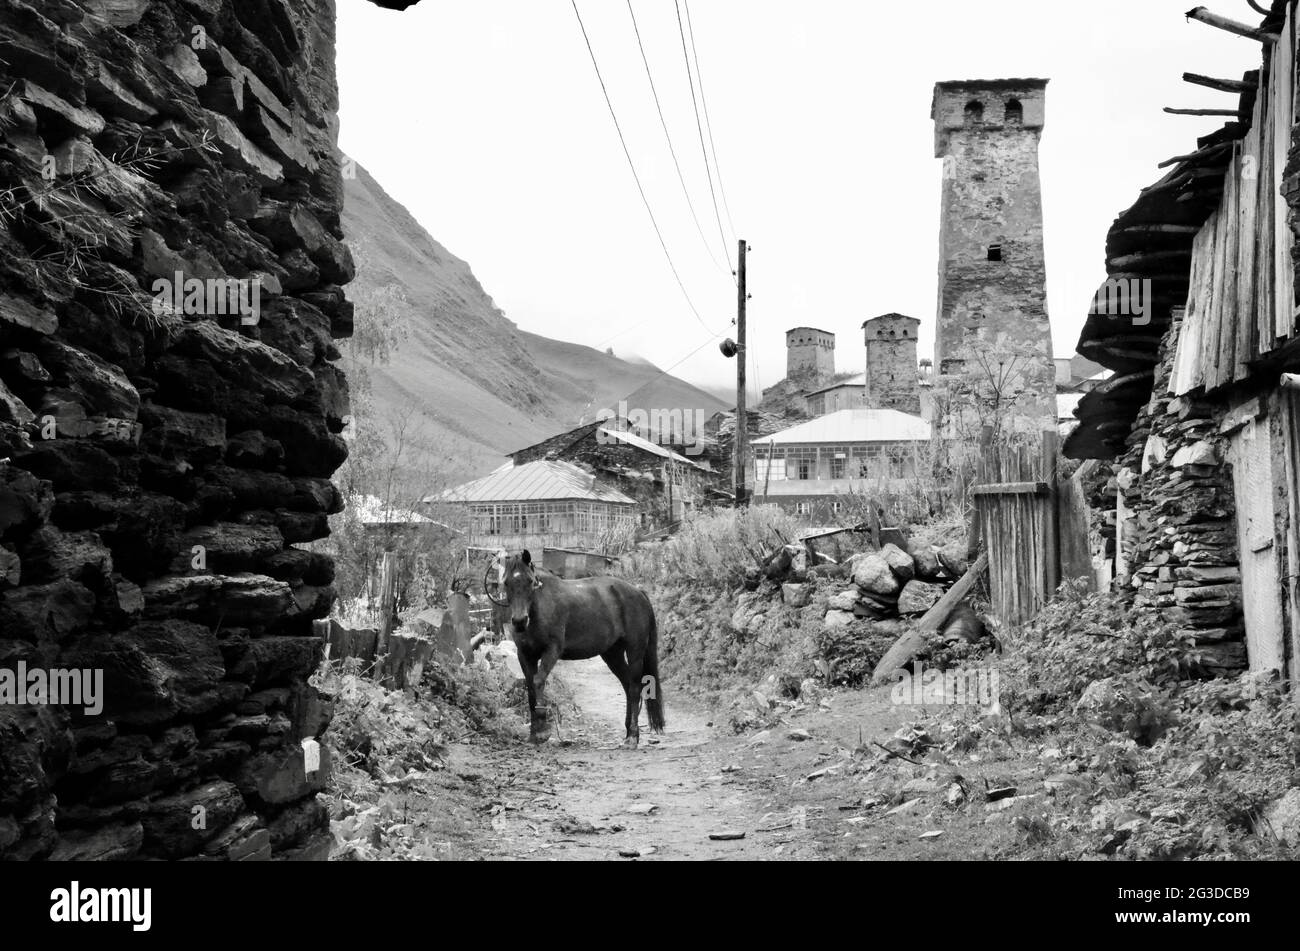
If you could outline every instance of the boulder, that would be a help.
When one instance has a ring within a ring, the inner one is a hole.
[[[905,581],[912,579],[915,573],[915,566],[912,556],[895,544],[890,543],[883,546],[879,554],[888,564],[891,570],[900,580]]]
[[[849,588],[832,595],[828,602],[828,607],[833,610],[842,611],[852,611],[858,599],[859,594],[856,588]]]
[[[810,603],[813,592],[813,586],[808,584],[787,584],[782,584],[782,597],[784,602],[788,607],[795,608],[805,607]]]
[[[825,627],[829,629],[847,628],[857,619],[852,611],[831,610],[825,615],[824,622]]]
[[[917,580],[911,580],[906,583],[899,596],[897,607],[897,612],[901,615],[909,615],[922,614],[929,610],[945,594],[945,588],[939,584]]]
[[[946,574],[952,578],[957,579],[963,576],[969,567],[969,560],[967,556],[967,544],[963,541],[952,541],[941,547],[937,552],[937,557]]]
[[[900,591],[901,584],[893,572],[888,561],[878,553],[870,553],[855,562],[853,580],[862,591],[873,594],[894,595]]]
[[[933,547],[927,547],[912,553],[915,566],[915,577],[927,581],[933,581],[940,577],[943,570],[936,551]]]

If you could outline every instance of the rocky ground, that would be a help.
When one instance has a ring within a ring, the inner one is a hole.
[[[776,703],[768,728],[739,736],[689,696],[669,697],[669,730],[658,738],[646,732],[639,751],[622,750],[622,694],[599,660],[561,664],[557,672],[562,712],[555,738],[540,748],[528,743],[524,718],[510,712],[494,736],[470,735],[447,745],[441,767],[391,785],[374,804],[335,821],[336,859],[396,858],[769,860],[834,858],[937,859],[1005,856],[1024,851],[1028,843],[1015,821],[1026,803],[1044,795],[1040,775],[1051,767],[1005,748],[996,755],[966,754],[956,770],[948,757],[926,755],[924,731],[913,726],[936,710],[892,703],[891,688],[818,692],[814,699]],[[978,730],[979,713],[973,710],[967,722]]]

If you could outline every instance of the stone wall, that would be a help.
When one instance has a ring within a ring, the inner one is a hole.
[[[1225,464],[1225,446],[1217,431],[1224,411],[1206,398],[1172,397],[1168,391],[1169,373],[1181,324],[1177,316],[1163,339],[1150,402],[1141,410],[1128,440],[1128,450],[1115,464],[1115,481],[1125,514],[1118,531],[1127,573],[1115,580],[1135,592],[1135,603],[1175,622],[1181,630],[1194,636],[1210,669],[1222,673],[1243,669],[1246,663],[1234,502],[1230,467]]]
[[[333,598],[331,561],[297,546],[323,537],[342,500],[329,478],[347,454],[340,434],[348,399],[333,340],[351,334],[352,311],[341,289],[354,271],[340,238],[341,176],[337,152],[333,0],[0,0],[0,522],[0,667],[101,671],[104,707],[96,716],[78,707],[0,703],[0,854],[7,858],[322,857],[328,849],[327,815],[314,795],[330,778],[329,750],[309,773],[302,742],[322,735],[332,704],[306,682],[323,653],[310,621],[326,616]],[[183,281],[237,280],[192,297],[166,294],[179,272]],[[246,290],[245,309],[232,313],[217,288]]]

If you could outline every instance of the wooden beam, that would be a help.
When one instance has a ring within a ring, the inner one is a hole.
[[[1196,7],[1184,14],[1190,19],[1194,19],[1213,27],[1241,36],[1267,43],[1276,42],[1279,38],[1278,34],[1269,33],[1265,31],[1213,13],[1203,7]]]
[[[1240,93],[1253,90],[1255,87],[1245,81],[1214,78],[1185,71],[1182,76],[1183,80],[1189,83],[1220,91],[1234,93]]]
[[[1168,166],[1185,162],[1200,161],[1215,157],[1220,154],[1231,151],[1233,144],[1229,142],[1213,145],[1187,154],[1176,156],[1158,164],[1158,168],[1164,168]]]
[[[992,483],[973,486],[968,493],[972,495],[993,495],[1020,494],[1039,495],[1048,493],[1049,485],[1045,482],[1017,482],[1015,483]]]
[[[967,596],[980,577],[987,569],[989,557],[985,550],[958,581],[932,606],[915,626],[892,645],[874,669],[872,679],[873,684],[886,683],[892,678],[894,671],[904,666],[926,643],[928,634],[937,632],[963,598]]]
[[[1236,117],[1240,114],[1238,110],[1218,109],[1184,109],[1169,107],[1164,107],[1163,111],[1168,114],[1194,116],[1213,116]]]
[[[1190,259],[1192,252],[1191,248],[1154,251],[1143,251],[1114,257],[1107,260],[1107,267],[1122,270],[1137,266],[1159,262],[1178,261]]]
[[[1115,230],[1115,234],[1134,235],[1157,234],[1184,235],[1196,235],[1200,230],[1201,226],[1197,225],[1165,223],[1149,223],[1126,226]]]

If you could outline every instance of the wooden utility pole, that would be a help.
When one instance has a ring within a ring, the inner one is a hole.
[[[747,345],[746,340],[746,257],[747,245],[745,239],[739,239],[737,279],[738,296],[737,325],[737,379],[736,420],[733,452],[734,474],[734,496],[736,508],[747,504],[745,485],[745,476],[747,445],[746,374]]]

